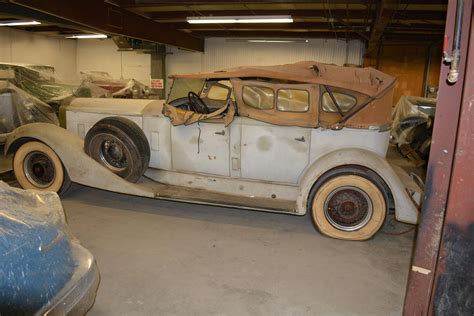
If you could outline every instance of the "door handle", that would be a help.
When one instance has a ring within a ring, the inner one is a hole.
[[[305,142],[305,140],[304,136],[299,137],[301,138],[294,138],[294,140],[301,142]]]
[[[223,130],[219,132],[215,132],[215,134],[220,135],[225,135],[225,131]]]

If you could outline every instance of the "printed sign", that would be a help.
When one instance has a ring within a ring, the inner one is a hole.
[[[154,89],[164,89],[164,80],[162,79],[151,79],[151,88]]]

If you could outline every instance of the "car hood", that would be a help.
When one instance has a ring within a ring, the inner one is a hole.
[[[164,100],[134,99],[118,99],[96,98],[74,98],[68,105],[62,106],[65,111],[105,114],[114,115],[130,115],[134,116],[151,115],[155,115],[160,116],[162,111]]]

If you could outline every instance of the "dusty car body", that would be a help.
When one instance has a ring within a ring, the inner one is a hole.
[[[68,132],[51,129],[36,133],[34,138],[46,144],[60,157],[65,172],[72,181],[108,190],[157,198],[303,215],[310,211],[317,228],[326,235],[342,239],[361,240],[370,238],[380,229],[388,212],[394,208],[397,220],[415,224],[418,219],[418,206],[414,199],[421,191],[403,171],[389,164],[385,158],[389,142],[394,78],[371,68],[350,68],[311,62],[303,62],[289,65],[258,67],[245,67],[210,73],[173,76],[174,83],[167,101],[83,99],[75,99],[65,108]],[[42,127],[19,128],[8,141],[5,152],[10,153],[25,147],[25,140]],[[127,145],[132,138],[139,139],[134,146]],[[59,191],[61,184],[55,184],[54,189]],[[23,162],[19,159],[17,170]]]
[[[99,273],[93,256],[88,250],[81,246],[77,239],[71,234],[66,222],[62,206],[57,194],[50,192],[29,191],[11,187],[0,180],[0,275],[0,315],[84,315],[94,302],[99,282]]]

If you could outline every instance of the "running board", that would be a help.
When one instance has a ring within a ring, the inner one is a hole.
[[[156,182],[145,177],[142,177],[137,184],[152,189],[155,194],[154,198],[157,199],[184,202],[198,204],[212,205],[245,209],[263,211],[282,213],[296,214],[296,202],[282,199],[257,198],[246,196],[242,196],[199,189],[180,186],[163,184]]]

